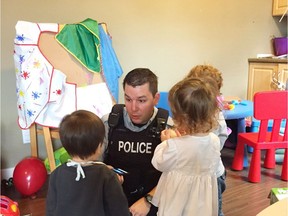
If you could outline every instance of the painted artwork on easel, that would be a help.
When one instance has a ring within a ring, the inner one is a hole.
[[[34,123],[44,126],[57,128],[62,118],[66,115],[76,110],[83,109],[91,111],[101,117],[105,114],[110,112],[113,105],[118,102],[118,80],[123,72],[112,45],[112,40],[105,23],[100,23],[89,18],[81,22],[74,24],[40,23],[36,23],[24,21],[18,21],[16,25],[16,36],[14,40],[14,58],[16,73],[16,84],[18,119],[18,123],[21,129],[27,129]]]

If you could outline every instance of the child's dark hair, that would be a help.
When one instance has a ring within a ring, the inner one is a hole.
[[[206,133],[212,131],[217,125],[216,113],[219,111],[216,97],[217,91],[217,86],[216,82],[208,82],[204,79],[198,78],[186,78],[176,84],[170,89],[168,97],[173,117],[174,122],[176,127],[183,130],[188,134],[202,133]]]
[[[102,145],[105,133],[105,128],[103,123],[99,117],[93,113],[89,111],[83,110],[78,110],[64,117],[61,122],[59,131],[62,144],[70,156],[77,156],[83,160],[88,157],[95,153],[99,145]]]
[[[147,83],[149,84],[149,89],[153,96],[158,92],[158,78],[150,69],[144,68],[136,68],[129,72],[125,77],[123,81],[123,89],[124,89],[126,84],[134,87],[143,85]]]

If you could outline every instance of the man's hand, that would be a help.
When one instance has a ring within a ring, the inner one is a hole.
[[[135,216],[145,216],[149,213],[151,205],[151,204],[146,201],[144,197],[143,197],[137,201],[129,208],[132,215]]]

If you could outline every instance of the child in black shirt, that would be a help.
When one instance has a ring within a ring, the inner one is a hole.
[[[122,216],[130,215],[127,200],[123,192],[122,187],[115,173],[110,170],[104,163],[97,161],[100,154],[105,131],[103,123],[94,113],[83,110],[78,110],[64,117],[60,125],[60,137],[62,144],[72,159],[60,166],[51,173],[49,181],[49,186],[46,204],[46,215],[49,216],[68,216],[90,215],[105,216],[109,215]]]

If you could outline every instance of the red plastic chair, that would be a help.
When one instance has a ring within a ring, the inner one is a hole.
[[[264,168],[275,168],[275,149],[281,148],[285,149],[284,158],[282,168],[281,179],[287,182],[288,178],[287,166],[288,142],[288,134],[287,127],[288,123],[287,119],[288,113],[287,102],[288,104],[288,91],[268,91],[264,92],[259,92],[254,95],[254,118],[260,121],[260,127],[258,132],[238,133],[238,140],[233,162],[231,168],[234,170],[243,170],[243,165],[244,151],[246,150],[245,145],[253,147],[254,150],[252,154],[248,177],[248,181],[257,183],[261,181],[261,150],[266,150],[266,153],[264,161]],[[282,119],[286,119],[286,124],[284,130],[284,134],[279,132]],[[273,121],[272,131],[268,133],[268,122],[271,118]]]

